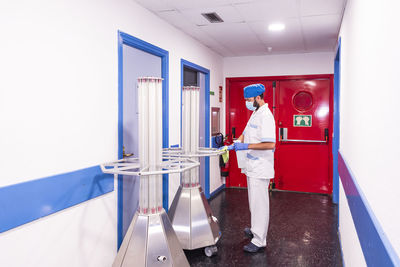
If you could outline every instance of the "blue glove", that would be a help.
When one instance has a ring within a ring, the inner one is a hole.
[[[231,145],[230,145],[227,147],[228,151],[233,150],[234,150],[234,144],[233,144]]]
[[[234,142],[234,147],[235,151],[243,150],[247,150],[248,148],[249,143],[248,145],[248,143],[244,143],[236,142],[235,144]]]

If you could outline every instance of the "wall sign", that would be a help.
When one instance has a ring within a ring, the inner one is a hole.
[[[312,125],[312,115],[294,115],[293,118],[293,126],[296,127],[311,127]]]

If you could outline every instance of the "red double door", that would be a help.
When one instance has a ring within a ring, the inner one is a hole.
[[[314,76],[227,78],[226,131],[230,142],[241,135],[251,115],[251,111],[247,110],[243,96],[243,87],[255,83],[262,83],[266,89],[264,99],[274,116],[276,124],[275,177],[273,181],[276,188],[282,190],[330,194],[332,193],[332,158],[331,154],[332,118],[333,75],[314,75]],[[230,151],[229,176],[226,183],[228,187],[247,187],[246,177],[237,166],[236,152]]]

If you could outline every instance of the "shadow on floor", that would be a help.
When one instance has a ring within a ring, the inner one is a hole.
[[[342,266],[340,246],[337,233],[337,206],[333,204],[329,196],[322,195],[275,191],[270,193],[270,220],[266,250],[256,254],[250,254],[243,252],[242,247],[250,241],[244,237],[243,229],[250,225],[250,215],[248,207],[247,190],[239,189],[226,189],[209,202],[214,214],[218,219],[222,233],[222,237],[218,243],[218,255],[208,259],[204,254],[204,248],[185,252],[191,266],[268,266],[322,266],[326,267],[333,266]]]

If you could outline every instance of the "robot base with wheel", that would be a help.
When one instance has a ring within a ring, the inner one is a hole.
[[[181,182],[168,213],[169,218],[183,249],[188,250],[203,248],[206,256],[210,257],[216,254],[218,250],[216,245],[221,236],[217,220],[213,215],[211,209],[200,185],[199,176],[200,178],[199,168],[195,168],[181,173]],[[199,87],[183,87],[182,96],[183,100],[182,119],[182,148],[172,148],[164,149],[163,153],[164,157],[172,157],[187,158],[198,162],[200,157],[218,156],[225,152],[216,149],[199,147]]]
[[[204,247],[204,251],[206,256],[210,257],[216,254],[218,250],[216,245],[221,236],[217,218],[213,214],[200,185],[187,187],[181,185],[179,188],[168,213],[170,220],[183,249],[188,250],[192,250]]]

